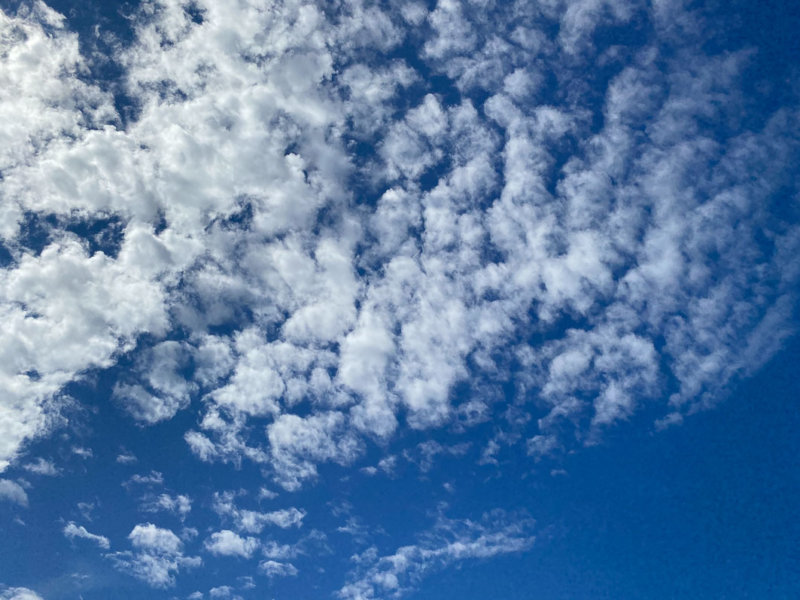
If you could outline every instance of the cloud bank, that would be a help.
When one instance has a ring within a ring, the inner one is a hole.
[[[796,102],[758,117],[750,114],[753,52],[704,52],[699,30],[713,25],[678,2],[438,2],[430,10],[421,4],[345,1],[332,8],[300,1],[219,3],[161,0],[144,3],[131,17],[133,37],[108,57],[121,71],[115,82],[94,80],[92,63],[61,16],[40,1],[0,15],[0,169],[2,268],[0,272],[0,388],[0,470],[17,460],[25,443],[61,424],[65,385],[128,360],[112,390],[117,406],[142,425],[159,424],[186,410],[199,410],[197,424],[183,433],[197,460],[260,464],[276,485],[294,491],[318,477],[320,464],[351,465],[404,431],[472,428],[491,421],[497,433],[485,448],[485,462],[507,446],[536,459],[600,439],[604,429],[645,410],[651,423],[666,426],[719,401],[729,383],[754,372],[793,334],[800,246],[797,206],[798,110]],[[137,525],[130,535],[135,551],[115,554],[119,563],[163,586],[196,559],[182,556],[178,536],[150,525]],[[215,553],[249,556],[256,550],[246,533],[300,524],[303,512],[242,512],[229,502],[230,527],[206,542]],[[597,32],[617,27],[652,33],[638,42],[597,49]],[[377,578],[402,575],[384,568],[391,558],[379,559],[362,590],[345,597],[370,597]],[[189,500],[161,495],[144,509],[189,513]],[[6,480],[0,494],[23,505],[25,492]],[[450,546],[411,553],[444,562]],[[273,561],[262,568],[269,574],[292,574],[289,567]]]

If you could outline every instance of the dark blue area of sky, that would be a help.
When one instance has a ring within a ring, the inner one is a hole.
[[[464,495],[506,505],[524,506],[538,522],[538,539],[534,549],[525,555],[501,557],[446,572],[411,596],[417,600],[500,597],[508,599],[573,600],[591,599],[764,598],[792,600],[800,595],[800,522],[796,514],[800,492],[800,417],[797,404],[800,388],[795,372],[800,356],[800,338],[796,340],[752,380],[744,382],[719,409],[689,417],[684,425],[658,433],[639,434],[624,425],[608,443],[570,455],[563,463],[566,474],[549,477],[543,471],[523,481],[507,473],[502,479],[476,483],[476,490]]]

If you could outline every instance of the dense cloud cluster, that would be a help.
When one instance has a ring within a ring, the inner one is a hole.
[[[400,430],[467,429],[493,421],[493,437],[484,441],[484,463],[505,447],[536,458],[597,439],[604,429],[646,407],[660,426],[715,403],[731,380],[753,372],[781,347],[797,307],[800,245],[797,206],[798,110],[782,106],[764,119],[750,116],[752,51],[709,53],[702,43],[714,26],[679,0],[646,3],[635,0],[372,2],[149,0],[131,14],[132,39],[112,45],[120,75],[112,82],[95,79],[92,60],[60,15],[38,0],[0,16],[0,350],[0,471],[18,459],[25,443],[63,424],[64,386],[125,359],[131,364],[113,385],[113,399],[132,419],[149,426],[196,409],[196,425],[184,432],[187,446],[200,461],[256,462],[279,487],[294,491],[317,476],[320,463],[353,464],[371,447],[383,448]],[[443,536],[455,523],[441,523],[437,537],[389,556],[365,556],[341,598],[372,598],[406,589],[428,565],[524,549],[532,542],[527,532],[468,523],[461,532]],[[199,565],[172,531],[141,523],[129,535],[133,550],[109,554],[118,564],[158,586],[169,586],[179,570]],[[298,527],[306,514],[298,509],[262,512],[239,509],[232,495],[217,494],[213,506],[226,525],[203,542],[211,554],[250,557],[263,545],[255,536],[267,526]],[[142,500],[143,512],[190,513],[188,496],[153,493]],[[278,553],[260,564],[267,576],[293,576],[297,569]],[[0,480],[0,498],[25,505],[26,492],[13,481]],[[63,533],[109,548],[109,541],[70,521]],[[643,34],[599,48],[596,39],[624,29]]]

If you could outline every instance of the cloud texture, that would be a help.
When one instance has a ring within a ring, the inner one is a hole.
[[[63,426],[68,384],[101,372],[114,373],[113,402],[134,421],[150,427],[192,410],[198,418],[181,433],[198,462],[257,463],[275,486],[296,491],[319,476],[321,464],[351,465],[409,432],[490,427],[482,452],[485,465],[506,450],[534,460],[601,439],[604,430],[641,412],[652,426],[666,426],[718,402],[731,382],[755,372],[792,334],[800,272],[797,182],[798,112],[797,101],[754,117],[754,52],[704,51],[702,35],[714,26],[680,2],[601,1],[381,3],[347,0],[335,3],[151,0],[130,15],[131,40],[117,40],[107,59],[120,73],[112,82],[96,78],[97,62],[60,15],[39,1],[0,14],[0,317],[0,472],[20,458],[26,443]],[[467,523],[462,533],[367,560],[340,597],[358,599],[398,593],[430,564],[520,550],[530,544],[525,533]],[[213,505],[227,527],[203,537],[208,553],[249,559],[258,550],[262,529],[300,527],[306,513],[298,509],[244,510],[222,493]],[[110,554],[119,566],[159,586],[169,586],[180,569],[199,565],[172,530],[139,523],[129,534],[132,551]],[[189,497],[147,496],[142,511],[189,514]],[[598,50],[597,38],[623,27],[650,35]],[[26,492],[12,481],[0,480],[0,497],[25,505]],[[109,547],[108,540],[70,522],[63,533]],[[293,565],[269,559],[260,568],[269,577],[297,573]],[[42,459],[28,468],[41,475],[48,464]]]

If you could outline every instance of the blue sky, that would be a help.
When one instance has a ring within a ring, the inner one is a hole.
[[[800,268],[798,12],[787,3],[597,0],[376,2],[230,1],[0,2],[0,600],[329,598],[343,600],[419,599],[796,598],[800,592],[797,378]]]

